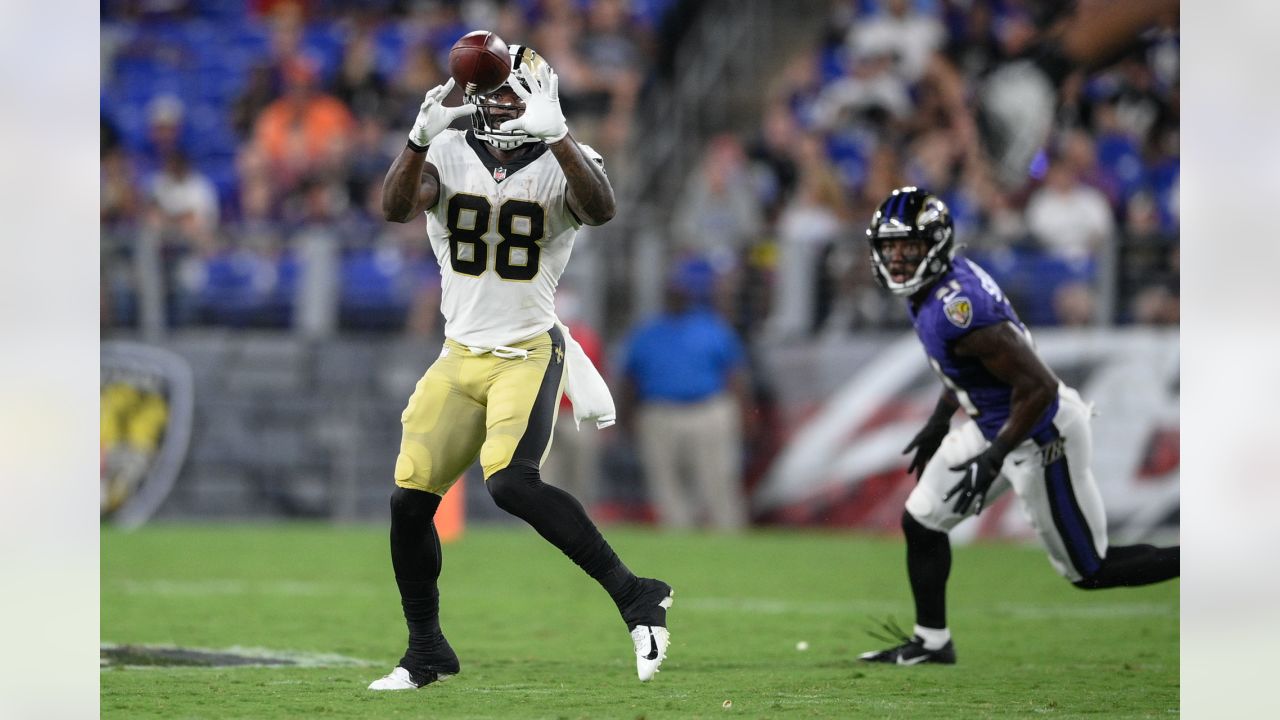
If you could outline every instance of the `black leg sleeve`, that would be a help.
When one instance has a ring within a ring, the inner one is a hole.
[[[591,520],[579,502],[568,493],[541,481],[538,468],[517,460],[511,465],[493,474],[487,481],[487,486],[498,507],[525,521],[599,583],[620,607],[640,588],[636,577],[621,561]]]
[[[1125,586],[1138,586],[1156,583],[1177,577],[1180,573],[1180,546],[1158,548],[1151,545],[1141,544],[1129,546],[1114,546],[1109,548],[1098,572],[1073,584],[1082,589],[1101,589]]]
[[[442,564],[441,546],[433,519],[441,500],[440,496],[428,492],[397,487],[392,493],[390,542],[393,567],[409,632],[408,648],[399,665],[415,673],[430,671],[454,673],[458,670],[457,658],[444,638],[439,625],[439,596],[437,584]]]
[[[908,573],[916,608],[916,623],[927,628],[943,629],[947,627],[946,614],[946,587],[951,567],[952,557],[948,534],[944,532],[931,530],[922,525],[908,512],[903,511],[902,526],[906,540]]]

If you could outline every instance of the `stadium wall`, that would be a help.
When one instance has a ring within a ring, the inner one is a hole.
[[[202,331],[174,334],[160,346],[166,357],[185,361],[187,368],[166,381],[154,361],[125,373],[126,378],[147,370],[150,387],[167,387],[169,423],[159,450],[178,438],[189,447],[169,493],[155,508],[156,519],[226,519],[323,518],[339,521],[384,519],[392,467],[399,443],[399,415],[420,374],[434,359],[440,345],[429,338],[370,336],[314,341],[287,334]],[[775,400],[777,451],[752,489],[755,519],[766,524],[833,527],[895,532],[902,505],[913,484],[901,451],[931,410],[939,387],[911,334],[877,333],[811,343],[759,348],[757,374]],[[1115,537],[1128,540],[1177,535],[1179,508],[1179,359],[1177,330],[1136,328],[1117,330],[1049,330],[1036,333],[1037,345],[1061,378],[1095,404],[1095,470]],[[605,451],[600,493],[615,506],[643,504],[643,486],[628,453]],[[1029,525],[1006,496],[979,519],[956,530],[960,540],[981,536],[1030,538]],[[471,492],[467,507],[471,519],[509,520],[483,492]],[[119,342],[103,345],[104,367],[119,367]],[[122,373],[104,373],[104,388],[114,388]],[[621,436],[607,431],[601,440],[616,450]],[[104,475],[112,465],[104,434]],[[116,520],[138,521],[123,510]],[[117,402],[104,394],[104,409]],[[128,439],[128,428],[111,435]],[[144,345],[126,345],[133,355]],[[644,517],[642,511],[616,517]]]

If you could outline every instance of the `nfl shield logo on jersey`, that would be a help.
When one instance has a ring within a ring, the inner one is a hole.
[[[948,320],[957,327],[964,328],[968,327],[972,320],[973,314],[973,309],[970,300],[966,297],[961,296],[951,300],[944,306],[944,312]]]
[[[493,177],[496,182],[500,182],[504,180],[507,176],[507,169],[504,167],[498,167],[493,169]]]

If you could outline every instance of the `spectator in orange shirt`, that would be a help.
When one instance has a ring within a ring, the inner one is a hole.
[[[266,107],[255,123],[253,143],[254,149],[263,156],[277,185],[281,187],[292,187],[303,177],[328,170],[341,168],[346,159],[355,128],[355,121],[350,111],[341,101],[317,89],[317,68],[312,60],[303,56],[296,56],[283,63],[284,90],[282,96]]]

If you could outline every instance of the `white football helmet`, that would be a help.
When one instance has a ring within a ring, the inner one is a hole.
[[[479,139],[501,150],[510,150],[530,142],[538,142],[539,139],[528,134],[522,130],[498,130],[498,124],[513,118],[491,119],[491,110],[495,108],[524,110],[524,102],[517,99],[516,104],[500,103],[494,96],[502,87],[509,87],[513,77],[526,90],[531,90],[524,81],[518,78],[516,71],[522,67],[531,75],[546,64],[545,60],[531,48],[524,45],[514,44],[509,46],[510,69],[511,73],[506,81],[496,89],[486,94],[464,94],[464,102],[475,104],[477,109],[472,118],[473,134]]]

